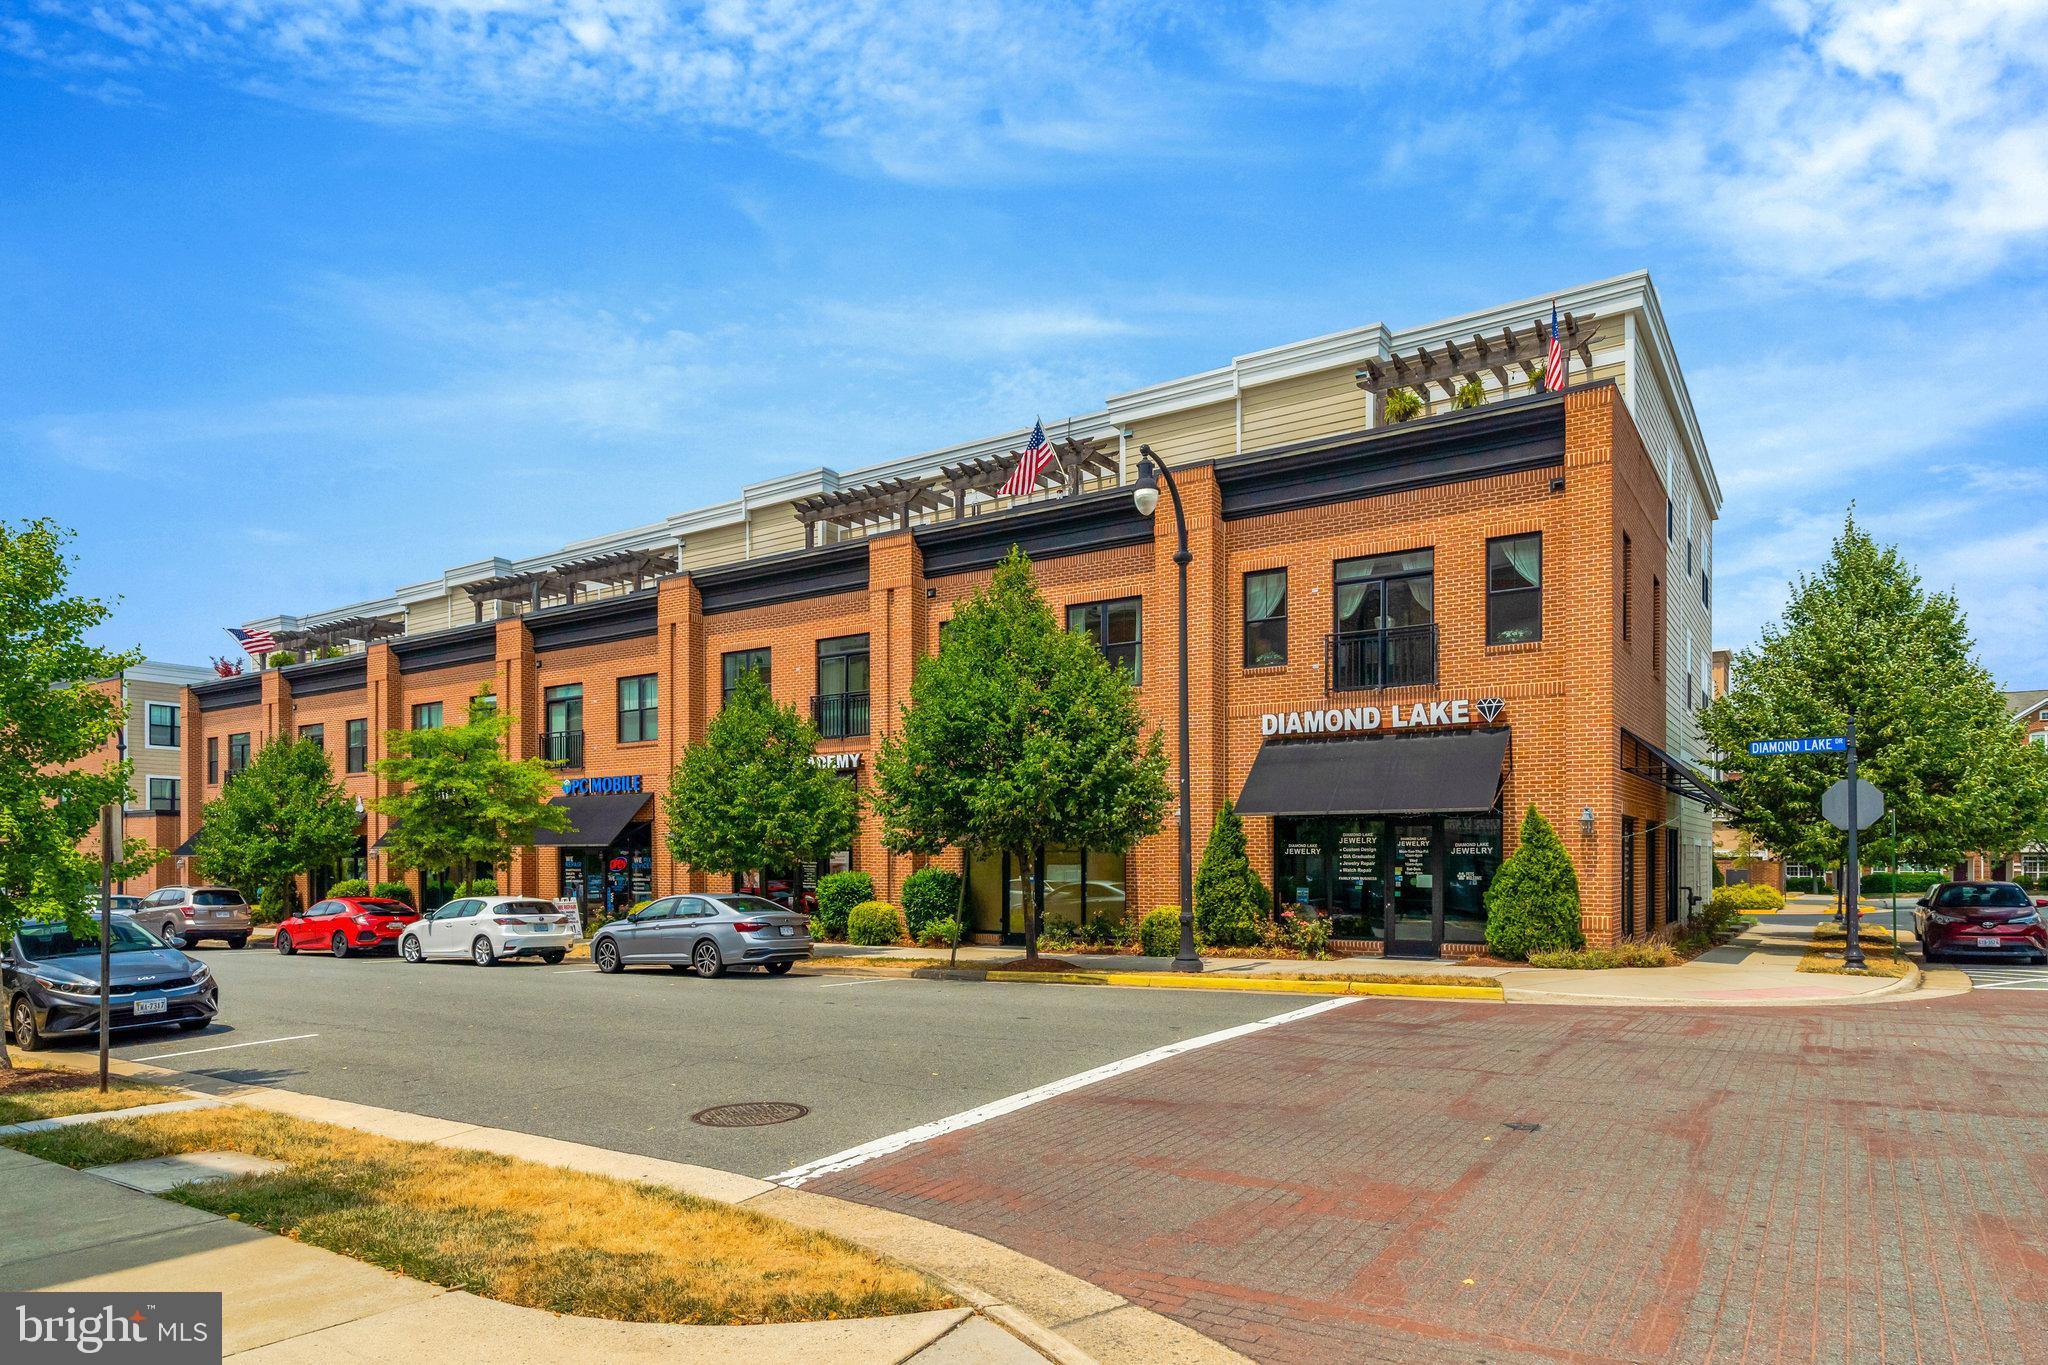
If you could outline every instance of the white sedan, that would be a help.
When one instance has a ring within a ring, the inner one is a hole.
[[[500,896],[456,899],[407,926],[398,946],[401,957],[410,964],[433,958],[466,958],[484,967],[508,957],[535,956],[548,963],[559,963],[577,940],[573,917],[548,902],[529,898]]]

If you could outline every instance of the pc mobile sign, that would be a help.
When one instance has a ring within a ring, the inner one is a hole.
[[[1852,710],[1848,716],[1844,735],[1807,737],[1753,741],[1746,746],[1751,756],[1765,756],[1844,753],[1846,757],[1846,769],[1843,819],[1839,824],[1846,832],[1847,845],[1844,876],[1851,882],[1845,890],[1845,969],[1863,968],[1865,960],[1859,941],[1860,867],[1858,852],[1859,817],[1858,804],[1859,788],[1870,785],[1858,781],[1854,715]]]

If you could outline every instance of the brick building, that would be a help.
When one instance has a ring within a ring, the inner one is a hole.
[[[1712,845],[1691,712],[1706,697],[1711,527],[1719,496],[1646,275],[1560,293],[1573,357],[1566,394],[1535,391],[1527,369],[1548,297],[1396,333],[1377,325],[1239,358],[1225,369],[1112,398],[1105,411],[1060,425],[1056,486],[1031,499],[1000,496],[1015,438],[972,443],[845,476],[825,470],[749,488],[739,500],[539,559],[469,566],[383,602],[259,622],[271,628],[362,632],[361,652],[192,688],[186,789],[207,793],[275,735],[320,737],[348,789],[367,802],[382,794],[370,769],[391,730],[456,721],[480,687],[518,718],[513,751],[557,760],[575,831],[517,855],[509,889],[600,904],[707,884],[666,855],[660,790],[743,669],[761,668],[775,695],[818,721],[826,761],[860,785],[954,603],[1021,545],[1056,613],[1134,671],[1143,707],[1172,736],[1177,632],[1172,507],[1140,517],[1129,488],[1140,444],[1172,464],[1188,506],[1193,815],[1198,844],[1227,796],[1246,810],[1253,857],[1281,900],[1335,914],[1341,937],[1367,951],[1470,952],[1483,938],[1482,891],[1530,804],[1546,812],[1578,862],[1589,939],[1657,930],[1708,891]],[[967,869],[977,933],[1015,936],[1041,882],[1050,919],[1137,912],[1178,899],[1173,826],[1127,852],[1056,850],[1039,866],[1002,854]],[[892,898],[915,863],[883,853],[871,823],[826,865],[862,868]],[[1383,397],[1398,382],[1430,398],[1423,417],[1389,423]],[[383,817],[366,812],[360,866],[380,876]]]

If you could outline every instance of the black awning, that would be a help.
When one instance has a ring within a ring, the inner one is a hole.
[[[393,820],[384,833],[370,847],[370,851],[379,851],[385,849],[388,845],[392,834],[399,830],[402,825],[402,820]]]
[[[191,856],[195,851],[196,844],[204,828],[203,823],[194,828],[194,832],[173,850],[173,856]]]
[[[1360,814],[1365,815],[1491,811],[1498,805],[1510,731],[1506,727],[1419,735],[1397,735],[1333,741],[1268,742],[1260,748],[1236,807],[1243,814],[1278,815]]]
[[[1709,808],[1718,808],[1727,804],[1720,791],[1702,775],[1661,749],[1624,728],[1620,733],[1621,740],[1620,769],[1661,785],[1668,791]]]
[[[614,842],[618,835],[652,799],[645,793],[566,795],[554,798],[549,804],[568,810],[570,817],[570,828],[564,832],[538,831],[534,840],[535,847],[555,846],[587,848],[602,848]]]

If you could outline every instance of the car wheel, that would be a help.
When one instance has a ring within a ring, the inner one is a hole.
[[[559,965],[565,958],[566,954],[565,950],[548,950],[539,954],[542,961],[548,965]]]
[[[231,950],[240,950],[246,946],[248,935],[229,936],[225,941]]]
[[[624,964],[616,943],[611,938],[604,938],[599,941],[594,950],[593,955],[599,971],[608,974],[614,974],[622,971]]]
[[[297,950],[295,942],[289,934],[280,929],[275,938],[274,945],[277,952],[281,955],[287,956],[294,955]]]
[[[12,1010],[12,1025],[16,1047],[25,1052],[40,1051],[44,1046],[44,1041],[39,1031],[33,1006],[26,997],[17,997]]]
[[[715,943],[708,939],[699,942],[693,951],[691,964],[697,975],[706,979],[716,978],[724,972],[724,964]]]
[[[779,976],[789,973],[795,963],[788,961],[779,961],[766,964],[766,971],[771,975]]]
[[[157,930],[158,937],[162,939],[171,946],[182,948],[187,946],[187,941],[178,924],[174,921],[165,921]]]
[[[350,949],[344,933],[337,930],[330,939],[330,947],[331,955],[337,959],[344,958],[350,955]]]
[[[416,936],[408,935],[402,938],[400,946],[400,955],[404,961],[410,964],[419,964],[423,959],[423,951],[419,940]]]
[[[491,966],[497,962],[497,957],[488,936],[480,935],[473,941],[471,954],[473,961],[480,966]]]

